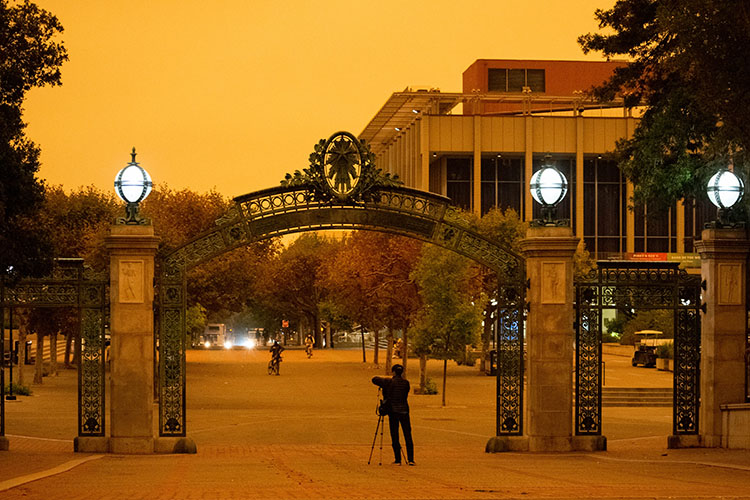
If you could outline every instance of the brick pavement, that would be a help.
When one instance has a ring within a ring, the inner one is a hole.
[[[509,453],[492,455],[483,453],[484,430],[493,420],[483,410],[483,399],[492,396],[492,378],[476,377],[469,367],[454,367],[449,380],[449,408],[440,408],[435,399],[411,397],[417,449],[417,467],[390,466],[390,449],[386,430],[382,466],[378,466],[379,447],[376,443],[372,465],[367,465],[375,422],[369,410],[373,395],[367,379],[378,370],[356,361],[357,354],[317,352],[314,363],[295,359],[297,354],[289,352],[280,377],[259,376],[265,354],[238,355],[236,361],[213,354],[194,359],[189,367],[189,430],[194,429],[199,451],[197,455],[135,456],[73,454],[71,441],[59,435],[71,432],[68,424],[59,423],[60,413],[52,411],[48,427],[40,428],[46,400],[58,407],[59,392],[75,387],[63,377],[38,390],[35,397],[15,407],[14,411],[37,415],[28,425],[14,420],[9,452],[0,452],[0,484],[37,472],[58,472],[0,492],[0,499],[85,499],[302,499],[462,499],[520,498],[566,499],[597,498],[750,498],[750,452],[735,450],[665,450],[669,409],[611,410],[609,433],[612,437],[608,452],[556,454]],[[331,393],[346,395],[339,403],[345,416],[328,414],[319,408],[332,405]],[[326,392],[331,384],[299,385],[316,377],[335,377],[334,393]],[[76,465],[65,472],[54,468],[64,466]],[[625,426],[639,417],[638,426]],[[20,436],[36,434],[39,439]]]

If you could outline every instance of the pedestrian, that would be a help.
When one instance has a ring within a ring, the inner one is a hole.
[[[313,334],[308,333],[305,338],[304,341],[305,347],[305,351],[307,355],[308,358],[311,358],[313,353],[314,339],[312,335]]]
[[[392,357],[395,358],[402,357],[403,342],[401,338],[398,338],[394,346],[393,353]]]
[[[404,367],[400,364],[394,364],[391,369],[393,377],[372,377],[372,383],[382,388],[385,400],[388,406],[387,411],[389,422],[389,428],[395,460],[394,464],[401,465],[401,448],[399,438],[399,425],[403,431],[408,465],[414,466],[414,449],[412,437],[408,402],[407,400],[410,389],[409,381],[402,377]]]

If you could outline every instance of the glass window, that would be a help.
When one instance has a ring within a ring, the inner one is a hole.
[[[481,182],[481,211],[482,215],[490,211],[497,204],[496,195],[496,183],[492,182]]]
[[[481,162],[481,181],[495,181],[496,177],[496,163],[494,158],[482,158]]]
[[[468,157],[462,158],[446,158],[447,182],[447,190],[446,194],[452,201],[456,205],[465,210],[471,210],[472,188],[471,184],[472,176],[472,158]]]
[[[508,69],[508,83],[507,87],[509,92],[521,92],[526,85],[525,76],[525,69]]]
[[[447,158],[447,181],[460,180],[470,181],[471,179],[472,162],[471,158]]]
[[[596,255],[596,258],[604,258],[606,253],[620,253],[624,251],[626,242],[625,227],[626,208],[625,197],[625,183],[615,162],[596,158],[588,158],[584,160],[583,171],[584,184],[583,188],[584,200],[584,226],[583,236],[594,243],[587,249]]]
[[[451,200],[453,204],[465,210],[470,210],[471,206],[471,184],[464,182],[447,182],[447,195]]]
[[[545,70],[541,69],[528,69],[527,72],[527,86],[534,92],[545,92]]]
[[[620,227],[619,223],[620,217],[619,209],[620,185],[599,183],[597,191],[597,236],[619,236],[620,232]]]
[[[497,69],[493,68],[488,70],[488,91],[507,92],[507,69]]]

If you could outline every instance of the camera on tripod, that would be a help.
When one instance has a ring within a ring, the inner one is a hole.
[[[381,399],[378,404],[377,408],[376,409],[376,414],[381,417],[388,415],[390,411],[390,404],[387,399]]]

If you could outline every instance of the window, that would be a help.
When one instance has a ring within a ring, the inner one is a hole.
[[[702,197],[702,199],[686,201],[684,211],[684,250],[687,254],[695,252],[695,241],[700,240],[702,231],[706,224],[715,219],[717,214],[717,209],[706,197]]]
[[[546,92],[545,69],[514,69],[492,68],[488,70],[488,92],[522,92],[523,87],[529,87],[532,92]]]
[[[634,232],[635,248],[635,252],[658,252],[663,253],[676,252],[676,210],[673,208],[663,211],[649,211],[647,206],[641,204],[634,206],[634,214],[635,228]]]
[[[625,238],[626,229],[625,218],[627,209],[626,205],[625,184],[615,161],[594,158],[584,160],[584,177],[583,181],[584,205],[584,220],[583,235],[587,248],[597,259],[606,258],[607,254],[615,254],[624,252],[626,243]]]
[[[471,210],[472,186],[472,177],[473,163],[472,158],[468,157],[462,158],[446,158],[447,190],[447,196],[452,200],[453,204],[460,207],[465,210]]]
[[[521,215],[522,211],[522,202],[524,197],[523,158],[501,157],[494,155],[482,158],[481,191],[481,210],[482,216],[495,206],[503,210],[511,208]]]

